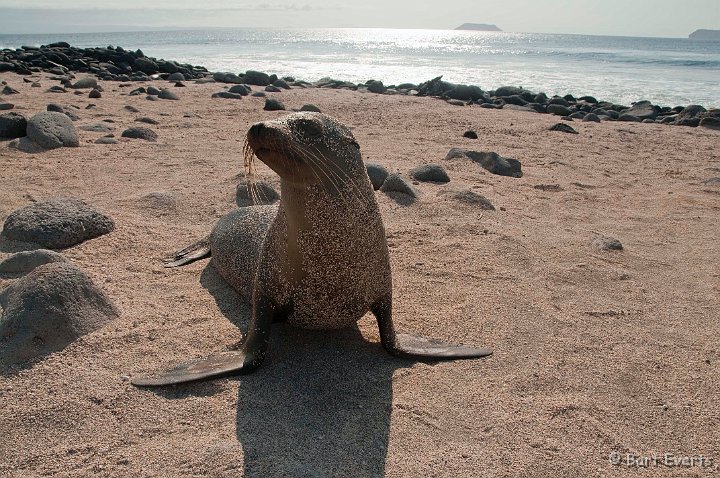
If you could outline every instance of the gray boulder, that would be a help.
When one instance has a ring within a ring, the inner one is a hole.
[[[379,190],[385,193],[399,193],[404,194],[412,198],[417,198],[418,196],[417,192],[397,173],[394,173],[387,176]]]
[[[262,72],[252,70],[248,70],[243,76],[244,83],[251,85],[262,86],[267,86],[272,83],[270,75]]]
[[[0,115],[0,139],[12,139],[26,136],[27,122],[26,118],[21,114],[12,112],[6,114]]]
[[[653,105],[648,101],[643,100],[638,102],[634,103],[632,107],[622,111],[622,115],[627,115],[636,117],[640,119],[641,121],[645,119],[652,119],[654,120],[657,116],[659,111],[659,107]]]
[[[585,122],[595,122],[600,123],[601,121],[598,115],[597,115],[593,113],[588,113],[583,117],[582,121]]]
[[[62,147],[79,147],[79,139],[76,131],[71,119],[63,113],[46,111],[37,114],[28,121],[27,128],[27,135],[29,139],[44,148],[51,149]]]
[[[300,111],[316,112],[319,113],[321,112],[320,108],[313,104],[304,104],[300,109]]]
[[[598,250],[605,251],[619,251],[623,250],[623,246],[619,240],[615,238],[607,236],[598,235],[593,238],[591,243],[594,248]]]
[[[52,250],[42,249],[19,252],[12,255],[0,262],[0,273],[26,273],[31,271],[39,266],[49,263],[56,262],[65,262],[68,260],[61,254]]]
[[[520,178],[523,174],[521,170],[521,163],[517,160],[510,158],[504,158],[493,152],[480,152],[468,150],[460,148],[452,148],[445,157],[445,160],[467,159],[479,164],[488,171],[494,174],[505,176]]]
[[[108,233],[114,230],[114,223],[112,219],[83,201],[70,198],[56,198],[26,206],[13,212],[6,218],[2,233],[7,238],[15,241],[39,244],[50,249],[66,248]]]
[[[14,104],[8,103],[0,102],[0,111],[10,110],[14,108]]]
[[[151,96],[158,96],[161,92],[161,90],[153,86],[148,86],[146,90],[146,93]]]
[[[446,183],[450,181],[448,174],[442,166],[437,164],[428,164],[417,167],[410,171],[410,174],[412,178],[418,181],[427,182]]]
[[[172,91],[168,89],[163,89],[159,92],[158,97],[162,99],[173,100],[179,100],[179,97]]]
[[[712,129],[719,130],[720,130],[720,118],[708,116],[700,120],[699,125],[699,126]]]
[[[55,262],[39,266],[25,276],[17,280],[0,293],[0,304],[4,308],[0,320],[0,362],[7,364],[17,364],[41,357],[62,349],[84,335],[99,329],[118,317],[120,313],[106,294],[92,282],[90,278],[77,267],[68,262]]]
[[[221,91],[221,92],[214,93],[210,96],[213,98],[232,99],[242,99],[242,95],[238,93],[233,93],[225,91]]]
[[[174,72],[168,76],[167,80],[171,82],[181,82],[186,80],[186,79],[183,73],[179,72]]]
[[[568,133],[573,134],[578,134],[578,132],[573,128],[569,125],[564,123],[556,123],[556,124],[550,127],[549,130],[552,131]]]
[[[272,98],[266,98],[265,104],[263,109],[267,111],[274,111],[285,110],[285,108],[284,104],[280,101],[276,99]]]
[[[228,89],[228,93],[238,94],[242,96],[246,96],[250,94],[250,89],[246,86],[242,84],[237,84],[239,85],[234,85]]]
[[[494,211],[496,210],[493,204],[486,197],[469,190],[464,191],[457,191],[450,194],[453,199],[466,204],[476,206],[484,210],[489,210]]]
[[[556,104],[550,104],[546,106],[547,113],[560,116],[567,116],[573,113],[568,107],[562,105]]]
[[[382,81],[375,80],[371,80],[371,81],[367,83],[367,88],[369,92],[380,94],[384,93],[387,89],[384,85]]]
[[[241,84],[245,81],[237,75],[232,73],[224,72],[217,72],[213,74],[213,79],[218,82],[226,83]]]

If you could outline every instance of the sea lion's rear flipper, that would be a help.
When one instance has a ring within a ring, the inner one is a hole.
[[[165,267],[169,268],[182,266],[210,256],[211,254],[209,236],[208,236],[174,253],[165,263]]]
[[[383,347],[392,355],[411,358],[425,358],[441,360],[479,358],[488,356],[493,353],[490,348],[450,344],[442,341],[415,335],[402,333],[396,333],[392,321],[392,298],[384,298],[372,307],[372,311],[377,318]]]
[[[153,376],[137,377],[131,379],[131,384],[142,387],[165,386],[188,382],[237,374],[244,369],[252,369],[252,366],[247,367],[248,356],[242,351],[235,352],[222,352],[200,359],[182,364]]]

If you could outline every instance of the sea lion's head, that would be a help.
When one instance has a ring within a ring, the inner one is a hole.
[[[299,185],[321,185],[327,189],[340,189],[349,181],[354,181],[359,177],[364,177],[366,173],[357,142],[349,128],[338,121],[324,114],[311,112],[298,112],[276,120],[256,123],[248,131],[245,155],[246,166],[252,172],[253,154],[274,171],[284,180]]]

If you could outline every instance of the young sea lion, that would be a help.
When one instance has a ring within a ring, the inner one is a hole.
[[[211,254],[213,265],[227,282],[253,305],[249,330],[239,351],[220,353],[179,366],[154,376],[132,378],[131,383],[140,386],[160,386],[249,371],[259,366],[266,354],[272,322],[282,320],[299,327],[315,329],[341,328],[354,324],[369,310],[377,317],[383,347],[395,356],[440,359],[476,358],[491,355],[491,349],[450,344],[414,335],[396,333],[392,321],[392,283],[388,248],[381,215],[356,140],[346,126],[323,114],[304,112],[290,115],[282,119],[254,124],[247,134],[246,163],[251,169],[253,153],[281,177],[281,200],[279,206],[257,206],[237,209],[220,219],[207,239],[178,252],[169,266],[183,265]]]

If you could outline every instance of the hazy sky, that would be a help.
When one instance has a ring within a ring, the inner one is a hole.
[[[53,0],[0,0],[0,33],[39,33],[121,31],[132,29],[216,27],[361,27],[432,28],[451,29],[465,22],[496,24],[505,31],[685,37],[697,28],[720,29],[720,0],[447,0],[441,1],[403,0],[175,0],[79,0],[64,2]]]

